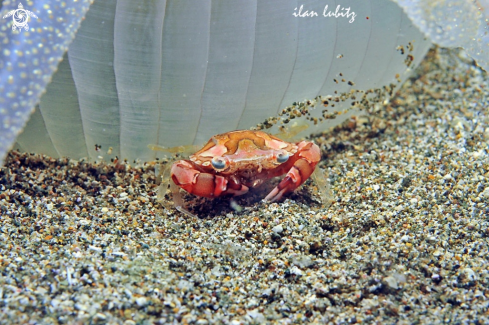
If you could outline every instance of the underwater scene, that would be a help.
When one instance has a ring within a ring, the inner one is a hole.
[[[0,324],[489,324],[489,129],[486,3],[482,1],[325,0],[305,1],[123,1],[5,1],[0,1],[0,157],[3,161],[0,173]]]

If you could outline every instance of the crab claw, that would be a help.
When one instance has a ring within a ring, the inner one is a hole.
[[[201,172],[195,168],[192,164],[183,160],[173,163],[171,170],[171,177],[174,183],[188,192],[195,195],[212,198],[220,196],[221,193],[226,190],[227,185],[227,181],[224,177]]]
[[[249,188],[239,183],[237,179],[233,177],[226,178],[222,176],[199,171],[192,163],[181,159],[173,164],[171,170],[171,177],[174,183],[190,193],[199,196],[211,198],[215,198],[222,195],[231,194],[236,196],[244,194],[248,192]]]
[[[172,165],[171,170],[171,182],[170,186],[175,206],[177,210],[192,215],[185,209],[183,201],[179,191],[179,187],[191,194],[204,197],[213,198],[228,194],[235,195],[235,196],[245,194],[249,189],[247,186],[240,184],[238,180],[234,177],[226,178],[222,176],[199,171],[191,162],[183,160],[179,160]]]
[[[298,145],[298,151],[296,155],[297,158],[292,166],[282,181],[265,197],[265,201],[275,202],[281,199],[285,195],[292,192],[306,181],[314,171],[317,164],[320,160],[321,156],[319,147],[315,143],[302,141]]]

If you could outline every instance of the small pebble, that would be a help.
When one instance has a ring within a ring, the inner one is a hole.
[[[281,224],[278,225],[272,228],[272,231],[279,234],[283,232],[283,228]]]

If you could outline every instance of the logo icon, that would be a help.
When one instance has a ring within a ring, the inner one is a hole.
[[[24,9],[22,4],[20,3],[19,2],[18,9],[10,11],[7,15],[3,16],[3,18],[7,18],[11,16],[13,16],[13,21],[12,30],[15,31],[19,28],[19,31],[23,28],[27,31],[29,27],[27,23],[28,21],[28,16],[34,17],[35,18],[39,18],[32,12]]]

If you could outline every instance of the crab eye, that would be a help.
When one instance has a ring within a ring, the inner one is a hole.
[[[211,162],[212,166],[216,169],[220,170],[225,168],[226,167],[226,163],[225,160],[219,157],[214,157]]]
[[[286,152],[282,152],[277,155],[277,161],[278,163],[282,163],[286,162],[289,158],[289,154]]]

